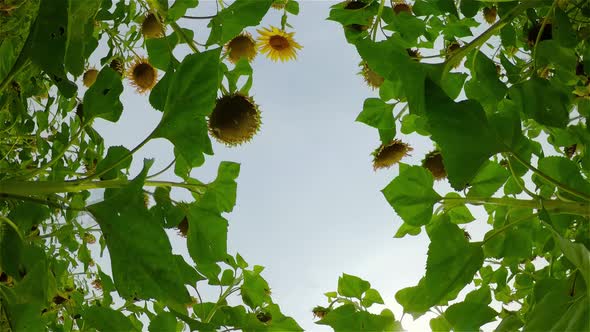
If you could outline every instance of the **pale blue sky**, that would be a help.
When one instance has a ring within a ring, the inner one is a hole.
[[[231,253],[239,252],[251,264],[265,265],[264,276],[272,288],[273,298],[287,315],[293,316],[305,330],[324,331],[331,329],[313,324],[311,310],[314,306],[327,304],[324,292],[336,290],[338,277],[344,272],[368,280],[381,294],[399,320],[402,310],[394,301],[394,295],[399,289],[417,284],[424,272],[428,241],[425,235],[400,239],[392,238],[401,222],[380,192],[397,174],[397,167],[373,172],[370,153],[379,145],[377,130],[354,121],[362,107],[364,99],[376,95],[358,74],[360,58],[353,46],[346,43],[341,26],[325,19],[333,2],[323,1],[300,1],[300,16],[290,16],[289,23],[295,27],[295,40],[305,47],[299,53],[297,61],[275,64],[260,53],[253,63],[254,83],[251,92],[262,111],[263,124],[260,133],[249,143],[233,149],[214,143],[215,156],[207,158],[205,165],[193,172],[193,176],[205,181],[214,179],[219,161],[228,160],[241,163],[237,202],[234,212],[228,215],[229,225],[228,247]],[[97,120],[95,126],[104,137],[107,145],[124,145],[130,149],[148,135],[158,122],[161,114],[150,107],[146,96],[139,96],[127,85],[122,100],[126,108],[121,119],[116,125]],[[166,140],[158,140],[150,143],[135,156],[133,170],[137,170],[143,157],[156,158],[154,170],[164,167],[173,159],[172,147]],[[412,136],[403,139],[414,147],[413,154],[405,162],[418,165],[424,154],[432,150],[432,144],[422,137]],[[202,21],[180,20],[180,26],[195,29],[197,41],[204,42],[208,34]],[[202,16],[214,13],[214,2],[203,2],[198,9],[190,11],[191,15]],[[279,25],[281,12],[271,9],[261,26]],[[407,316],[403,321],[406,329],[418,331],[428,329],[427,318],[413,325]],[[480,239],[484,233],[467,225],[474,241]],[[185,246],[177,237],[174,244],[176,251]],[[449,188],[445,183],[439,183],[441,193]],[[188,197],[187,193],[179,192],[179,198]],[[249,28],[250,33],[257,36],[255,29]],[[178,54],[186,54],[186,50],[180,49]],[[485,219],[479,218],[479,224],[485,223]]]

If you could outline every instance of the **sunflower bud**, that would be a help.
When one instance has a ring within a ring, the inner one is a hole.
[[[87,87],[91,87],[95,82],[97,78],[99,71],[95,69],[88,69],[83,75],[83,84]]]
[[[397,139],[393,139],[389,144],[383,144],[373,152],[374,159],[373,162],[373,166],[374,170],[384,168],[388,168],[399,162],[402,158],[409,155],[409,152],[414,149],[408,145]]]

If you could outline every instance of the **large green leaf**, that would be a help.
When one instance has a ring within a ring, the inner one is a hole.
[[[445,312],[444,315],[447,320],[456,331],[478,331],[481,326],[494,320],[498,313],[487,305],[481,303],[465,301],[451,305]]]
[[[467,195],[469,197],[487,198],[492,196],[507,180],[510,175],[510,172],[499,164],[488,160],[470,183],[471,186]]]
[[[338,292],[341,296],[348,297],[353,297],[359,299],[361,299],[363,293],[370,289],[370,283],[358,277],[344,273],[338,280]]]
[[[569,118],[567,106],[569,104],[567,95],[554,87],[546,80],[538,78],[534,78],[525,82],[516,84],[510,88],[509,93],[511,98],[525,116],[528,118],[536,120],[539,124],[556,127],[564,127],[568,124]]]
[[[413,226],[420,226],[428,224],[432,217],[432,211],[434,204],[440,200],[441,196],[432,189],[434,181],[431,173],[422,167],[418,166],[412,166],[403,171],[382,190],[382,192],[389,203],[402,218],[406,224]]]
[[[482,108],[477,102],[470,100],[456,103],[445,94],[434,82],[426,80],[426,92],[428,96],[426,100],[426,113],[432,138],[439,146],[445,165],[449,181],[455,190],[461,190],[469,183],[488,159],[498,152],[507,151],[507,147],[501,142],[496,133],[491,127]]]
[[[554,236],[558,244],[564,255],[578,270],[580,272],[586,283],[586,285],[590,285],[590,251],[583,244],[579,243],[574,243],[570,241],[565,239],[557,233],[554,233]]]
[[[431,240],[428,251],[426,274],[416,286],[403,289],[397,292],[395,296],[397,301],[403,306],[405,312],[412,314],[416,317],[422,315],[434,305],[441,304],[456,297],[459,292],[472,280],[474,275],[482,265],[484,256],[479,243],[470,243],[465,237],[463,230],[448,221],[448,217],[442,216],[427,229]]]
[[[99,162],[96,166],[95,172],[99,173],[108,169],[110,169],[100,177],[104,180],[116,179],[120,173],[121,170],[126,169],[130,167],[132,161],[132,157],[127,157],[123,162],[119,162],[120,160],[128,155],[130,151],[126,148],[122,146],[111,146],[108,150],[106,157]]]
[[[119,98],[123,90],[121,78],[118,73],[106,65],[99,73],[97,79],[91,87],[85,92],[83,100],[83,116],[85,121],[98,117],[113,122],[117,122],[122,114],[123,106]]]
[[[42,0],[40,6],[38,16],[31,34],[28,41],[31,60],[45,71],[57,86],[62,94],[66,97],[70,98],[74,96],[77,89],[76,84],[70,81],[65,73],[64,64],[68,34],[68,0]]]
[[[567,187],[576,191],[587,197],[590,197],[590,183],[583,178],[577,165],[572,161],[564,157],[552,156],[548,157],[542,158],[538,161],[538,167],[540,171]],[[572,195],[572,199],[579,199],[581,198]],[[564,190],[564,194],[566,194]]]
[[[545,279],[535,284],[535,305],[531,308],[524,327],[524,331],[588,331],[590,328],[590,303],[584,283],[576,283],[578,292],[573,291],[571,281],[565,280],[549,279]]]
[[[270,288],[268,284],[265,279],[260,276],[260,271],[254,271],[244,270],[243,273],[244,279],[243,283],[241,287],[241,293],[242,299],[246,305],[253,309],[254,309],[260,306],[264,303],[270,301]]]
[[[137,331],[137,330],[129,318],[119,311],[104,307],[96,306],[92,306],[85,309],[83,313],[84,323],[93,328],[100,332],[121,331]]]
[[[391,312],[386,310],[380,315],[373,314],[365,311],[356,311],[354,305],[350,304],[345,304],[331,311],[323,318],[316,323],[320,325],[328,325],[336,332],[368,331],[401,331],[401,325],[395,321],[395,318]]]
[[[507,91],[506,85],[499,80],[497,71],[494,62],[481,52],[478,52],[467,58],[466,64],[471,70],[472,77],[465,85],[465,92],[468,98],[477,100],[487,109],[495,109],[496,104],[503,99]]]
[[[390,129],[395,128],[395,123],[393,115],[393,111],[394,105],[385,103],[381,99],[375,98],[369,98],[364,101],[363,110],[356,119],[356,121],[364,123],[372,127],[379,129]]]
[[[151,64],[156,68],[167,71],[172,61],[175,67],[178,63],[178,62],[173,56],[172,52],[178,44],[184,42],[180,37],[177,32],[174,32],[163,38],[153,38],[146,40],[146,48],[149,58]],[[189,40],[193,40],[194,36],[194,32],[189,29],[182,29],[183,33]]]
[[[85,64],[85,60],[98,45],[98,41],[93,35],[95,23],[94,22],[94,17],[100,7],[101,0],[89,0],[85,1],[75,0],[68,0],[68,11],[69,17],[67,31],[67,42],[65,54],[65,65],[67,70],[77,77],[83,73]]]
[[[257,26],[260,22],[270,7],[274,0],[259,0],[255,1],[247,0],[237,0],[229,6],[217,13],[208,26],[211,27],[211,32],[207,41],[207,45],[217,44],[222,45],[236,36],[245,28],[249,26]]]
[[[173,5],[169,8],[167,13],[168,17],[169,20],[174,21],[175,21],[184,15],[185,15],[186,11],[191,8],[197,7],[197,6],[199,2],[198,0],[176,0]]]
[[[176,318],[172,313],[168,312],[163,312],[151,319],[148,330],[151,332],[176,332],[177,328],[177,322]]]
[[[222,261],[227,256],[227,231],[228,223],[226,219],[221,216],[221,212],[230,212],[235,204],[237,183],[235,181],[239,173],[239,164],[227,162],[222,162],[219,167],[218,171],[218,175],[215,181],[209,184],[207,190],[198,202],[192,204],[189,210],[188,218],[189,226],[187,244],[189,253],[193,259],[198,264],[207,264]]]
[[[211,113],[215,105],[220,78],[219,65],[220,48],[196,54],[192,54],[185,57],[177,71],[172,77],[167,93],[166,102],[162,119],[152,137],[161,137],[169,140],[175,145],[175,154],[179,154],[191,167],[201,165],[204,161],[203,153],[213,154],[211,143],[208,136],[207,125],[205,117]]]
[[[114,282],[119,293],[125,298],[152,298],[181,304],[190,302],[190,298],[184,285],[179,278],[180,272],[168,238],[162,226],[162,222],[149,213],[144,203],[143,186],[151,161],[146,161],[144,168],[140,174],[125,187],[118,189],[106,189],[104,201],[92,205],[87,208],[101,227],[110,255]]]

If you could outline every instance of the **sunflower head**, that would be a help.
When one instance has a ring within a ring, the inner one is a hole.
[[[367,85],[373,89],[379,88],[383,83],[384,82],[384,78],[377,73],[371,69],[365,61],[364,61],[360,63],[361,69],[361,73]]]
[[[152,66],[146,58],[137,58],[129,69],[127,76],[131,83],[136,89],[138,93],[143,94],[150,90],[155,86],[157,82],[157,78],[158,74],[156,69]]]
[[[435,180],[440,180],[444,179],[447,175],[445,168],[443,163],[442,156],[438,150],[436,150],[427,154],[422,161],[422,166],[427,169],[431,172]]]
[[[418,49],[413,49],[410,48],[406,49],[407,53],[411,58],[416,59],[420,59],[421,57],[421,55]]]
[[[373,152],[374,159],[373,162],[373,166],[374,170],[382,168],[388,168],[399,162],[402,158],[409,155],[408,153],[414,149],[408,145],[397,139],[393,139],[389,144],[383,144]]]
[[[257,54],[256,45],[251,35],[247,32],[244,32],[234,38],[225,45],[225,51],[227,55],[229,60],[233,63],[237,62],[242,58],[246,58],[250,62],[254,59]]]
[[[322,319],[327,315],[330,310],[327,308],[321,306],[317,306],[313,308],[312,311],[314,318],[317,318]]]
[[[187,237],[188,233],[189,225],[187,217],[184,217],[181,221],[176,227],[178,231],[178,234],[182,236],[183,237]]]
[[[142,23],[141,28],[141,32],[146,39],[156,38],[160,38],[164,36],[164,27],[161,22],[161,19],[154,14],[149,12],[145,17]]]
[[[282,10],[285,8],[288,1],[289,0],[275,0],[271,5],[271,7],[277,10]]]
[[[488,24],[492,24],[496,21],[497,17],[497,10],[495,6],[491,6],[493,7],[485,7],[483,10],[483,15],[485,20]]]
[[[210,134],[220,142],[230,146],[239,145],[250,140],[259,130],[261,121],[260,112],[257,106],[250,97],[236,93],[222,96],[217,101],[215,107],[209,117],[208,125]]]
[[[570,146],[564,148],[564,152],[567,157],[567,158],[571,159],[573,157],[577,150],[577,144],[574,144]]]
[[[293,39],[294,32],[288,33],[275,27],[265,28],[261,30],[257,30],[260,35],[258,39],[257,45],[260,51],[265,54],[272,60],[275,61],[279,60],[284,61],[296,59],[297,54],[297,50],[303,47]]]
[[[87,87],[88,87],[92,86],[95,82],[97,78],[99,72],[97,69],[91,68],[92,69],[88,69],[83,75],[83,84]]]
[[[111,61],[109,65],[111,69],[115,70],[120,75],[122,76],[124,74],[125,70],[125,65],[122,59],[118,57],[111,60]]]
[[[403,1],[397,1],[393,6],[393,10],[396,15],[401,14],[399,13],[405,12],[411,15],[412,15],[413,11],[412,12],[412,7],[411,5],[406,3]]]

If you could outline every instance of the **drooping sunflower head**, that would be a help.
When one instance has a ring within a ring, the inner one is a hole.
[[[220,142],[230,146],[235,146],[247,142],[258,132],[261,123],[260,112],[257,106],[250,97],[237,93],[222,96],[217,101],[215,107],[209,117],[208,125],[210,134]]]
[[[552,39],[552,23],[549,22],[544,25],[540,22],[536,22],[528,31],[527,38],[528,44],[530,47],[534,47],[537,41],[537,38],[539,38],[539,42],[541,41],[548,40]],[[541,32],[541,28],[543,28],[542,30]]]
[[[150,90],[156,85],[158,73],[156,68],[153,67],[146,58],[137,58],[129,69],[127,76],[131,83],[136,89],[138,93],[143,94]]]
[[[149,12],[145,17],[142,23],[141,28],[141,32],[146,39],[156,38],[160,38],[164,36],[164,27],[161,22],[161,19],[154,14]]]
[[[402,158],[409,155],[409,152],[414,149],[396,138],[387,144],[383,144],[373,152],[374,159],[373,162],[373,166],[374,170],[382,168],[388,168],[399,162]]]
[[[409,56],[414,59],[420,59],[422,57],[421,54],[418,49],[407,48],[406,51]]]
[[[189,225],[187,217],[184,217],[181,221],[176,227],[178,231],[178,234],[186,238],[188,234]]]
[[[393,6],[393,10],[396,15],[401,14],[399,13],[405,12],[411,15],[412,15],[413,11],[412,10],[412,6],[409,4],[405,3],[405,1],[396,1]]]
[[[225,51],[227,55],[229,60],[233,63],[237,62],[242,58],[246,58],[250,62],[254,59],[257,54],[256,45],[251,35],[247,32],[244,32],[234,38],[225,45]]]
[[[483,10],[483,15],[485,20],[488,24],[492,24],[496,21],[497,17],[497,10],[495,6],[491,6],[493,7],[485,7]]]
[[[327,315],[330,310],[331,309],[327,308],[321,306],[317,306],[313,308],[312,311],[314,318],[317,318],[322,319]]]
[[[440,180],[444,179],[447,175],[443,162],[441,153],[437,150],[434,150],[426,155],[422,162],[422,166],[427,169],[431,172],[435,180]]]
[[[275,0],[271,5],[271,7],[277,10],[282,10],[285,8],[288,1],[289,0]]]
[[[261,30],[257,30],[260,35],[258,39],[257,45],[260,51],[265,54],[273,61],[279,60],[284,61],[292,60],[296,59],[298,49],[302,49],[302,46],[293,39],[294,32],[286,32],[275,27],[265,28]]]
[[[384,78],[377,73],[371,69],[365,61],[360,62],[361,69],[360,73],[363,77],[368,86],[372,88],[373,89],[379,88],[383,83],[384,82]]]
[[[111,69],[115,70],[118,74],[122,76],[124,74],[125,70],[125,66],[124,62],[121,58],[117,57],[113,59],[112,59],[109,65]]]
[[[92,69],[88,69],[83,75],[83,84],[87,87],[91,87],[95,82],[97,78],[99,72],[97,69],[91,68]]]

